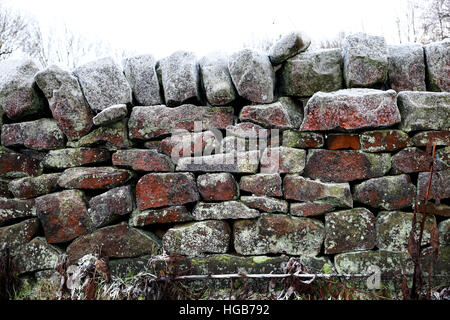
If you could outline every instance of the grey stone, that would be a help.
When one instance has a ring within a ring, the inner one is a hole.
[[[116,104],[130,104],[132,100],[132,92],[127,80],[117,63],[110,57],[104,58],[89,62],[76,68],[73,72],[79,81],[85,97],[90,106],[94,111],[99,112],[106,108]]]
[[[222,53],[218,52],[207,55],[199,61],[200,70],[202,77],[202,82],[207,101],[212,105],[225,105],[231,103],[235,98],[236,94],[228,68],[228,57]]]
[[[425,76],[425,64],[423,47],[419,44],[407,44],[405,45],[392,45],[388,46],[388,57],[389,67],[388,72],[391,88],[396,91],[426,91]]]
[[[450,219],[446,219],[446,220],[440,222],[438,226],[439,235],[439,239],[440,245],[449,245],[450,243]]]
[[[368,35],[363,33],[357,33],[347,36],[342,42],[344,65],[344,77],[347,88],[358,87],[381,87],[387,78],[388,64],[388,57],[385,37]]]
[[[148,54],[125,58],[123,63],[124,67],[124,73],[131,87],[135,99],[138,105],[149,106],[163,103],[160,92],[160,88],[155,66],[156,62],[153,56]]]
[[[17,268],[18,273],[21,274],[28,272],[33,272],[43,270],[55,269],[58,264],[60,257],[63,253],[63,251],[57,247],[49,244],[46,242],[45,238],[40,237],[36,237],[22,248],[18,252],[15,256],[13,260]]]
[[[259,151],[250,151],[246,152],[235,152],[223,154],[217,154],[198,157],[180,158],[175,171],[185,171],[218,172],[245,173],[256,173],[259,165]]]
[[[93,123],[98,126],[102,126],[117,122],[126,117],[128,113],[127,106],[124,104],[119,104],[117,105],[113,105],[104,109],[96,115],[93,119]]]
[[[35,203],[34,199],[23,200],[19,199],[11,199],[0,197],[0,225],[6,222],[14,219],[30,217],[36,216],[36,210]]]
[[[424,47],[426,60],[428,80],[428,89],[431,91],[443,91],[450,92],[450,79],[449,75],[450,71],[450,38],[447,38],[439,42],[432,43]]]
[[[266,212],[272,213],[276,212],[281,213],[288,213],[288,202],[284,200],[274,198],[265,196],[257,196],[253,195],[251,196],[242,196],[240,199],[242,203],[251,208]]]
[[[232,80],[239,95],[244,98],[250,101],[260,103],[271,103],[274,98],[275,74],[269,59],[267,56],[254,50],[248,49],[244,49],[231,55],[229,59],[228,66]]]
[[[219,220],[224,219],[246,219],[258,217],[260,214],[258,210],[252,209],[248,207],[240,201],[225,201],[221,202],[213,203],[199,202],[193,210],[193,215],[195,220],[206,220],[215,219]]]
[[[269,54],[269,58],[272,64],[277,65],[281,63],[291,57],[303,51],[307,50],[312,40],[303,32],[294,31],[280,38],[270,49]]]
[[[183,51],[178,51],[160,61],[161,77],[164,91],[166,106],[171,107],[187,103],[199,103],[200,101],[198,64],[195,53]]]
[[[419,130],[445,130],[450,128],[450,93],[446,92],[439,93],[427,92],[421,92],[403,91],[398,94],[397,98],[397,102],[401,115],[401,122],[399,128],[407,132]]]
[[[285,62],[278,74],[281,92],[289,96],[296,96],[301,97],[310,96],[319,91],[326,92],[335,91],[343,88],[342,59],[342,54],[341,49],[323,49],[323,50],[303,52]]]

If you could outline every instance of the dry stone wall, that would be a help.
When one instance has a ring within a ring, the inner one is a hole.
[[[441,243],[439,259],[434,269],[448,285],[450,201],[450,40],[425,45],[386,45],[384,38],[362,34],[351,35],[344,40],[342,49],[308,50],[310,42],[306,35],[294,32],[284,37],[266,54],[247,48],[228,56],[218,52],[199,59],[192,53],[180,51],[159,61],[147,54],[123,60],[123,68],[109,57],[88,63],[69,72],[53,65],[41,71],[32,60],[4,61],[0,63],[1,144],[0,149],[0,249],[9,248],[20,274],[34,274],[38,277],[53,269],[61,254],[66,254],[71,265],[88,253],[108,257],[112,273],[121,274],[143,270],[149,257],[165,260],[164,254],[179,254],[191,267],[191,273],[279,272],[290,255],[301,259],[312,272],[366,273],[375,264],[386,275],[412,271],[412,264],[406,249],[415,201],[423,210],[431,162],[430,145],[437,144],[436,155],[427,211],[433,213],[426,222],[424,244],[428,245],[433,224],[438,224]]]

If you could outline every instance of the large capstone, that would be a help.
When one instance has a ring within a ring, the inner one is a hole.
[[[305,33],[297,31],[293,31],[282,37],[270,48],[269,53],[269,58],[273,65],[277,65],[283,62],[289,58],[295,55],[308,49],[311,42],[311,40]]]

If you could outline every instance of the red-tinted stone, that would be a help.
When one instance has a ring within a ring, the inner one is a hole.
[[[10,181],[9,180],[1,179],[0,177],[0,197],[9,198],[13,197],[12,196],[12,195],[9,191],[8,185]]]
[[[88,232],[89,226],[89,221],[87,208],[83,193],[78,190],[67,190],[60,192],[46,195],[36,198],[36,211],[44,230],[47,242],[52,243],[60,243],[69,241],[79,236]]]
[[[284,181],[284,198],[300,201],[305,201],[326,200],[326,202],[336,206],[352,207],[353,203],[350,190],[350,187],[348,183],[324,183],[320,181],[308,179],[298,175],[292,175],[290,174],[285,176]]]
[[[83,148],[69,148],[65,149],[53,150],[49,151],[44,158],[43,163],[44,167],[55,169],[66,169],[72,167],[76,167],[85,165],[90,164],[95,164],[107,161],[110,159],[110,154],[107,150],[95,148]]]
[[[326,139],[327,145],[327,149],[333,150],[344,149],[351,149],[356,150],[360,149],[359,136],[355,134],[328,134]]]
[[[444,199],[450,197],[450,170],[442,170],[444,171],[433,172],[429,193],[429,199]],[[417,191],[417,200],[424,200],[426,196],[426,192],[429,180],[430,172],[422,172],[418,174]]]
[[[190,173],[151,173],[143,176],[138,182],[136,188],[136,200],[139,210],[143,210],[148,208],[152,208],[175,205],[180,205],[199,200],[199,195],[198,193],[194,175]]]
[[[386,153],[375,154],[358,151],[323,150],[317,149],[310,149],[308,153],[307,161],[304,173],[305,176],[315,179],[320,179],[324,181],[342,182],[365,179],[382,176],[390,170],[390,155]]]
[[[424,147],[428,146],[432,146],[434,143],[438,146],[450,146],[450,131],[446,130],[448,131],[432,131],[422,132],[418,133],[413,136],[412,141],[413,141],[415,146]]]
[[[38,150],[49,150],[64,147],[64,135],[58,126],[57,122],[53,119],[42,118],[42,119],[25,122],[2,125],[1,140],[3,146],[18,146],[22,145],[28,148]]]
[[[0,146],[0,176],[16,178],[26,176],[37,176],[41,174],[43,169],[41,162],[39,160],[27,155],[19,153],[14,152]]]
[[[240,121],[250,121],[267,128],[283,128],[292,129],[297,128],[300,126],[302,119],[302,109],[293,99],[286,97],[282,97],[276,103],[261,105],[254,105],[244,106],[241,111],[239,117]]]
[[[402,150],[393,156],[391,160],[393,173],[405,173],[422,172],[429,171],[433,160],[430,154],[417,148],[413,147],[411,148],[407,148]],[[437,159],[434,170],[442,170],[448,168],[448,165],[443,162]]]
[[[240,184],[240,189],[244,191],[250,192],[258,196],[273,196],[277,197],[282,196],[282,181],[280,176],[277,172],[273,174],[259,174],[244,176],[241,177]]]
[[[405,174],[395,176],[388,176],[370,179],[355,186],[354,191],[354,200],[376,208],[380,208],[388,210],[394,210],[406,207],[410,207],[413,205],[415,196],[415,188],[411,181],[409,176]]]
[[[375,127],[385,127],[400,122],[400,113],[397,107],[396,100],[396,92],[392,90],[384,91],[372,89],[345,89],[330,93],[320,92],[316,93],[308,102],[304,108],[304,120],[299,130],[305,131],[338,129],[351,130],[362,128]]]
[[[164,208],[145,210],[144,211],[134,210],[129,220],[129,225],[134,226],[144,226],[153,224],[168,223],[173,223],[191,221],[194,219],[191,213],[183,206],[172,206]]]
[[[111,167],[95,167],[89,168],[78,167],[67,169],[63,172],[58,180],[59,186],[66,188],[89,189],[109,189],[120,185],[128,181],[133,175],[133,173],[124,169],[118,169]]]
[[[322,134],[314,132],[303,132],[291,130],[283,130],[282,142],[283,141],[282,145],[286,147],[301,148],[321,148],[324,144],[324,138]]]
[[[301,149],[292,148],[286,147],[280,146],[282,147],[276,147],[266,148],[262,154],[260,162],[261,166],[260,171],[263,173],[302,173],[305,166],[306,151]]]
[[[0,225],[7,221],[18,218],[31,217],[36,215],[35,203],[34,199],[26,200],[13,199],[1,198],[0,196]]]
[[[252,151],[244,152],[231,152],[223,154],[217,154],[195,157],[189,157],[179,158],[176,170],[179,171],[208,172],[221,172],[244,173],[256,173],[258,169],[260,152],[257,149]]]
[[[21,248],[25,245],[36,235],[39,230],[39,219],[34,218],[32,219],[28,219],[19,223],[4,227],[0,228],[0,250],[6,248],[10,248],[10,253],[14,255]]]
[[[118,166],[123,166],[132,168],[133,170],[146,171],[162,171],[160,172],[172,171],[174,170],[174,166],[171,160],[168,156],[159,153],[153,150],[143,149],[130,149],[126,150],[119,150],[115,152],[112,156],[113,165]]]
[[[241,202],[250,208],[256,209],[260,211],[274,213],[274,212],[283,213],[288,213],[288,202],[280,199],[263,196],[257,196],[253,195],[251,196],[243,196],[240,198]]]
[[[58,172],[53,174],[46,174],[36,177],[26,177],[15,180],[9,183],[9,189],[16,198],[25,199],[33,198],[42,195],[50,193],[56,190],[58,186],[57,181],[60,175]]]
[[[361,150],[369,152],[374,152],[393,151],[411,146],[412,144],[411,140],[407,134],[403,131],[399,130],[378,130],[374,131],[368,131],[361,134],[360,136]]]
[[[335,208],[335,206],[329,203],[317,201],[313,202],[293,203],[290,206],[290,214],[294,216],[316,216],[331,211]]]
[[[446,217],[450,217],[450,207],[449,205],[441,204],[438,205],[434,203],[429,201],[426,206],[423,202],[418,204],[418,212],[424,213],[426,208],[426,213],[429,214],[438,215]]]
[[[130,138],[144,140],[149,139],[174,132],[181,129],[193,132],[195,128],[195,122],[201,124],[199,130],[218,129],[225,129],[228,125],[232,125],[234,121],[233,117],[234,111],[232,107],[208,107],[196,106],[188,104],[173,108],[164,106],[138,107],[133,108],[128,124],[130,132]]]
[[[238,196],[238,187],[235,179],[232,174],[228,173],[207,173],[202,175],[198,176],[197,181],[198,190],[203,200],[210,201],[220,201],[236,199]]]
[[[342,252],[357,251],[372,249],[375,245],[376,232],[375,229],[375,218],[372,212],[364,208],[354,208],[356,209],[342,211],[330,212],[325,215],[325,238],[324,245],[326,254],[333,254]]]
[[[71,243],[67,248],[68,260],[69,264],[73,264],[80,258],[87,254],[98,254],[99,250],[105,257],[112,258],[120,258],[141,256],[145,254],[156,255],[160,253],[161,245],[159,240],[153,234],[130,227],[126,223],[102,228],[90,234],[80,237]]]
[[[133,209],[133,198],[130,184],[127,186],[118,187],[110,190],[97,196],[93,197],[89,200],[89,216],[93,227],[96,228],[104,226],[114,221],[117,216],[122,216],[131,213]]]
[[[218,143],[215,134],[211,131],[206,131],[202,132],[198,132],[182,134],[176,134],[166,138],[161,141],[161,151],[174,159],[178,157],[185,157],[190,156],[196,154],[211,154],[211,151],[215,149]]]

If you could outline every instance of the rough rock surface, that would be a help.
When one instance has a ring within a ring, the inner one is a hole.
[[[450,72],[450,39],[447,38],[440,42],[431,43],[431,44],[424,46],[426,60],[428,79],[429,80],[428,85],[430,91],[443,91],[450,92],[450,77],[448,76]]]
[[[78,190],[66,190],[59,192],[46,195],[36,198],[36,211],[44,230],[46,239],[48,243],[61,243],[69,241],[83,234],[87,234],[90,226],[86,201],[83,192]]]
[[[364,208],[356,208],[349,210],[332,212],[325,214],[325,240],[324,245],[326,254],[332,254],[344,252],[372,249],[375,245],[375,218],[372,212]]]
[[[250,192],[258,196],[271,196],[278,197],[282,196],[282,181],[280,175],[277,173],[270,174],[268,173],[258,173],[260,174],[242,176],[240,182],[240,190]]]
[[[387,153],[382,153],[376,154],[350,150],[351,151],[311,149],[308,152],[307,160],[304,172],[305,176],[314,179],[320,179],[324,181],[344,182],[349,181],[365,179],[382,176],[390,170],[391,166],[391,156]]]
[[[431,186],[429,192],[429,199],[441,199],[450,198],[450,170],[444,170],[442,171],[434,172],[432,176],[431,182]],[[430,172],[420,172],[418,176],[417,189],[417,200],[423,200],[425,199],[429,178]]]
[[[294,96],[303,97],[310,96],[319,91],[326,92],[335,91],[343,88],[342,61],[341,49],[325,49],[316,51],[309,51],[299,54],[285,62],[280,70],[277,74],[280,84],[281,92],[289,96]]]
[[[108,151],[103,149],[91,148],[83,148],[71,148],[55,150],[52,150],[47,153],[43,160],[43,164],[45,168],[60,169],[66,169],[72,167],[76,167],[91,164],[97,164],[106,161],[110,159],[110,155]]]
[[[325,183],[318,180],[313,180],[297,175],[289,174],[285,176],[283,183],[284,187],[284,197],[288,199],[306,202],[320,200],[324,203],[327,203],[333,206],[342,207],[353,207],[353,202],[349,184],[347,183]]]
[[[311,42],[311,40],[305,33],[297,31],[293,31],[280,38],[270,49],[268,55],[270,60],[273,65],[277,65],[283,62],[289,58],[299,53],[307,50]]]
[[[439,233],[439,240],[441,245],[449,245],[450,243],[450,218],[439,223],[438,227]]]
[[[174,134],[162,140],[160,146],[161,152],[171,157],[174,162],[177,162],[180,157],[188,157],[192,155],[208,155],[219,149],[219,143],[215,132],[207,130],[209,131],[195,132],[191,132],[179,134]]]
[[[231,200],[236,199],[239,195],[239,191],[238,186],[235,179],[233,175],[229,173],[206,173],[198,176],[197,180],[197,184],[199,192],[203,200],[210,201],[218,201]]]
[[[278,101],[271,104],[259,105],[254,105],[244,106],[241,111],[239,117],[240,121],[248,121],[256,123],[266,128],[295,129],[299,127],[303,119],[303,113],[301,108],[296,101],[288,97],[281,97]]]
[[[27,199],[50,193],[56,190],[58,186],[57,181],[60,175],[59,173],[54,173],[50,174],[45,174],[40,176],[34,177],[26,177],[14,180],[9,183],[9,191],[13,194],[15,198],[23,199]]]
[[[419,130],[448,130],[450,127],[450,93],[446,92],[439,93],[427,92],[421,92],[403,91],[398,94],[397,101],[401,116],[402,119],[399,128],[407,132]]]
[[[242,196],[240,199],[242,203],[251,208],[259,210],[264,212],[275,213],[288,213],[288,202],[284,200],[274,198],[265,196],[257,196],[253,195],[251,196]]]
[[[65,142],[64,139],[64,135],[59,128],[57,122],[53,119],[43,118],[38,120],[2,125],[1,140],[3,146],[20,146],[22,145],[28,148],[38,150],[49,150],[64,147]]]
[[[172,206],[164,208],[146,210],[142,211],[138,210],[134,210],[129,219],[129,224],[132,226],[142,227],[148,225],[164,223],[174,223],[190,221],[194,220],[192,214],[183,206]]]
[[[363,33],[356,33],[346,37],[342,43],[344,71],[344,77],[347,88],[358,87],[377,87],[382,85],[387,79],[388,65],[388,54],[385,37],[368,35]]]
[[[76,140],[87,134],[91,129],[93,122],[93,114],[85,99],[82,91],[77,79],[69,72],[64,70],[57,66],[53,65],[37,73],[34,77],[35,81],[46,97],[54,119],[58,122],[58,125],[69,140]]]
[[[386,176],[367,180],[355,186],[354,191],[354,200],[375,208],[381,208],[387,210],[393,210],[412,206],[415,198],[415,186],[412,184],[409,176],[405,174],[394,176]]]
[[[418,133],[413,136],[412,140],[415,146],[422,147],[433,146],[431,145],[436,144],[436,146],[450,146],[450,130],[444,130],[442,131],[427,131]]]
[[[0,225],[8,221],[19,218],[31,217],[36,216],[36,212],[35,203],[34,199],[25,200],[15,199],[9,199],[0,197]]]
[[[207,101],[212,105],[225,105],[230,103],[235,100],[236,94],[228,68],[228,57],[222,53],[219,52],[208,55],[202,58],[199,63],[203,86],[206,96]]]
[[[322,134],[313,132],[303,132],[292,130],[284,130],[282,134],[282,146],[286,147],[299,148],[319,148],[323,147],[324,143],[324,137]]]
[[[218,154],[207,156],[188,158],[181,158],[178,162],[176,169],[178,171],[183,171],[218,172],[243,173],[257,173],[259,162],[259,151],[250,151],[248,152],[236,152],[224,154]]]
[[[429,171],[433,160],[432,156],[428,153],[412,146],[411,148],[406,148],[402,150],[393,156],[391,160],[392,168],[392,173],[407,173],[422,172]],[[437,171],[450,168],[447,164],[435,158],[435,163],[434,170]]]
[[[304,118],[300,130],[304,131],[337,129],[342,130],[351,130],[363,128],[382,127],[391,126],[401,121],[400,113],[397,107],[396,98],[396,92],[392,90],[384,91],[372,89],[344,89],[329,93],[321,92],[315,93],[313,97],[308,102],[304,108]]]
[[[255,220],[240,220],[234,223],[233,231],[234,235],[234,245],[237,253],[244,255],[257,255],[274,253],[283,253],[295,255],[310,256],[315,256],[319,253],[324,237],[324,226],[320,221],[308,218],[293,217],[281,214],[266,214]]]
[[[132,100],[132,91],[125,76],[120,68],[111,57],[106,57],[85,64],[76,68],[73,72],[78,79],[86,99],[90,106],[94,111],[99,112],[108,107],[118,104],[130,104]]]
[[[176,226],[168,230],[163,237],[162,241],[164,249],[169,253],[176,254],[181,254],[189,257],[198,256],[202,256],[207,253],[224,253],[228,250],[230,239],[230,227],[225,221],[215,221],[211,220],[207,221],[194,222]]]
[[[28,243],[15,255],[14,260],[18,273],[20,274],[37,271],[50,269],[54,269],[58,264],[60,256],[63,253],[61,249],[47,243],[45,239],[46,238],[36,237]]]
[[[15,224],[0,228],[0,250],[7,248],[9,248],[12,255],[14,255],[36,235],[40,228],[39,219],[35,218],[31,218]]]
[[[97,196],[93,197],[89,200],[89,207],[88,212],[92,227],[97,228],[105,226],[114,221],[117,216],[121,216],[129,214],[133,211],[134,204],[131,187],[130,185],[126,186],[118,187],[110,190]]]
[[[149,106],[163,103],[160,93],[160,88],[155,66],[156,62],[153,56],[149,54],[139,55],[124,59],[124,74],[128,81],[133,92],[133,95],[138,105]]]
[[[124,104],[120,104],[116,105],[113,105],[104,109],[96,115],[93,119],[93,123],[98,126],[102,126],[114,123],[119,121],[127,116],[128,112],[127,106]]]
[[[294,216],[304,216],[306,217],[311,216],[315,216],[320,215],[333,210],[336,207],[326,201],[319,200],[317,201],[310,202],[294,203],[290,204],[290,214]]]
[[[219,129],[225,129],[228,125],[232,125],[234,121],[233,117],[234,111],[232,107],[206,107],[190,105],[183,105],[175,108],[171,108],[164,106],[140,107],[133,107],[131,115],[128,124],[130,132],[129,131],[130,138],[145,140],[176,132],[181,130],[194,131],[199,124],[198,130]]]
[[[165,206],[180,205],[199,200],[199,196],[194,175],[190,173],[153,173],[143,176],[138,182],[136,188],[136,197],[137,207],[141,210]]]
[[[156,255],[161,253],[161,241],[152,233],[136,229],[123,224],[105,227],[94,232],[78,238],[67,247],[68,263],[74,263],[80,258],[87,254],[93,254],[97,253],[100,247],[105,257],[112,258],[136,257],[146,254],[151,254]]]
[[[0,163],[2,164],[0,167],[0,176],[10,178],[17,178],[27,176],[37,176],[42,174],[43,169],[41,161],[37,159],[25,154],[17,153],[2,146],[0,146]]]
[[[270,131],[257,124],[249,122],[242,122],[234,125],[230,125],[226,127],[226,137],[231,136],[246,139],[267,139],[270,135]]]
[[[368,152],[376,152],[393,151],[411,146],[412,144],[411,140],[408,135],[408,134],[403,131],[399,130],[375,130],[373,131],[367,131],[360,134],[360,140],[361,150]]]
[[[408,241],[412,227],[413,213],[396,211],[385,211],[379,213],[376,219],[376,231],[377,235],[376,240],[377,247],[381,250],[384,250],[394,252],[408,252],[407,248],[408,246]],[[430,240],[430,232],[435,222],[433,216],[428,216],[425,221],[424,233],[423,234],[422,245],[428,244]],[[422,215],[418,214],[416,218],[418,221],[422,221]],[[416,234],[418,234],[420,227],[420,222],[416,227]]]
[[[91,189],[110,189],[125,183],[133,176],[133,172],[123,169],[118,169],[111,167],[94,167],[90,168],[78,167],[73,167],[65,170],[58,179],[59,186],[66,188]]]
[[[31,59],[18,60],[12,59],[1,61],[0,66],[0,109],[3,109],[8,117],[15,120],[27,115],[37,114],[43,110],[45,106],[45,99],[39,95],[39,94],[34,83],[34,76],[39,70],[37,64]]]
[[[200,100],[198,63],[195,54],[191,52],[182,51],[178,51],[160,61],[160,66],[162,83],[164,90],[165,100],[167,107],[172,107],[191,102],[199,102]]]
[[[266,148],[261,157],[260,163],[261,167],[260,169],[261,173],[302,173],[305,166],[306,151],[300,149],[284,147],[278,147],[274,148]]]
[[[122,166],[130,168],[137,171],[160,171],[165,172],[174,170],[174,166],[171,159],[167,156],[158,152],[153,150],[143,149],[130,149],[126,150],[118,150],[112,155],[112,159],[113,165],[118,166]]]
[[[248,219],[258,217],[260,214],[258,210],[252,209],[248,207],[240,201],[226,201],[222,202],[214,203],[199,202],[196,206],[193,211],[193,215],[195,220],[210,220],[214,219],[218,220],[229,219]]]
[[[388,60],[389,64],[388,71],[391,88],[397,92],[402,91],[426,91],[425,74],[425,69],[424,48],[419,44],[404,44],[400,45],[388,45]]]
[[[266,55],[251,49],[244,49],[233,54],[229,58],[228,67],[232,80],[239,95],[247,100],[258,103],[270,103],[274,100],[275,78],[275,74],[270,61]]]

